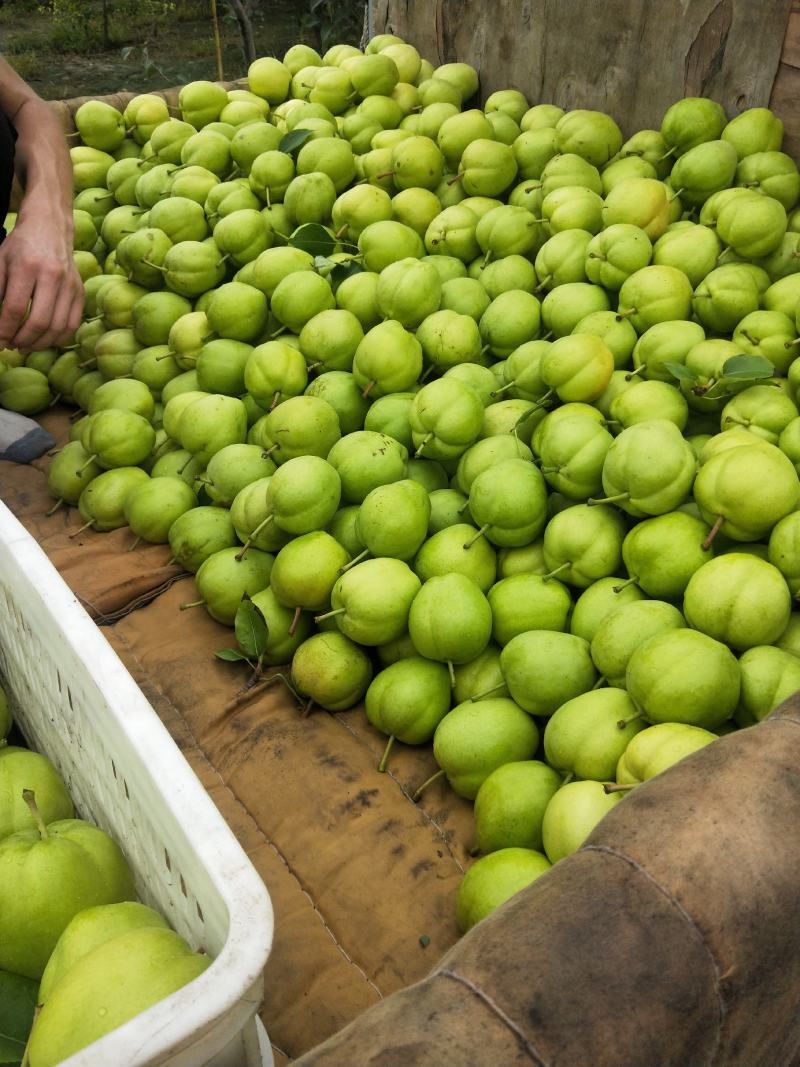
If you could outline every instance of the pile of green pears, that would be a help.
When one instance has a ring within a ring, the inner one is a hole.
[[[248,91],[196,81],[181,90],[179,118],[156,95],[137,96],[123,112],[89,101],[76,112],[75,187],[76,260],[86,280],[86,314],[71,346],[61,352],[3,353],[0,404],[32,413],[58,398],[79,407],[70,440],[49,467],[49,491],[98,532],[129,526],[134,537],[169,545],[175,561],[195,575],[198,603],[238,637],[222,658],[249,661],[255,675],[291,661],[290,685],[301,700],[338,713],[365,699],[368,719],[391,743],[429,744],[452,790],[475,801],[477,859],[458,894],[464,929],[574,849],[625,792],[726,731],[757,722],[800,686],[800,614],[792,611],[800,583],[800,173],[782,147],[783,124],[765,107],[731,117],[711,98],[686,98],[669,107],[659,128],[625,137],[610,115],[531,102],[516,88],[495,92],[479,107],[477,71],[462,62],[433,67],[407,42],[382,34],[361,50],[339,44],[321,56],[304,45],[251,65]]]
[[[0,1061],[10,1063],[22,1060],[31,1067],[52,1067],[193,980],[211,965],[210,957],[192,950],[158,912],[136,901],[133,873],[117,843],[98,827],[77,818],[63,778],[45,756],[7,741],[13,724],[5,693],[0,688],[0,993],[3,1009],[3,1031],[0,1035]]]

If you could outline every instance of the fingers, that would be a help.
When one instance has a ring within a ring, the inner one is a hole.
[[[51,330],[62,281],[61,272],[56,265],[47,265],[40,268],[35,279],[29,313],[25,323],[20,322],[17,330],[12,338],[11,346],[25,353],[40,347],[39,340]],[[16,282],[16,272],[12,272],[11,280],[7,291],[6,300]],[[0,328],[3,321],[0,316]]]
[[[2,293],[2,310],[0,314],[0,347],[12,347],[12,341],[16,338],[27,309],[37,279],[31,271],[17,269],[8,272],[5,286]]]
[[[79,326],[83,312],[84,298],[84,290],[79,276],[76,272],[65,280],[59,289],[48,328],[31,346],[37,350],[67,343]]]

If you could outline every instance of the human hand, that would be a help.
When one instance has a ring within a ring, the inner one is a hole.
[[[15,348],[25,353],[65,343],[80,323],[84,300],[82,281],[73,260],[71,218],[67,224],[54,214],[39,210],[20,215],[14,228],[0,247],[0,348]]]

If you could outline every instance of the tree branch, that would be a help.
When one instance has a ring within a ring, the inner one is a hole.
[[[245,60],[248,65],[256,59],[256,50],[252,23],[243,3],[242,0],[228,0],[229,5],[233,11],[238,22],[242,39],[242,44]]]

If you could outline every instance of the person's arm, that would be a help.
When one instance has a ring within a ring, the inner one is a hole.
[[[63,132],[50,109],[0,56],[0,106],[17,130],[16,171],[23,188],[23,196],[14,228],[0,247],[0,346],[32,351],[65,342],[79,324],[83,306],[83,287],[73,259],[72,170]],[[30,301],[28,320],[23,321]]]

